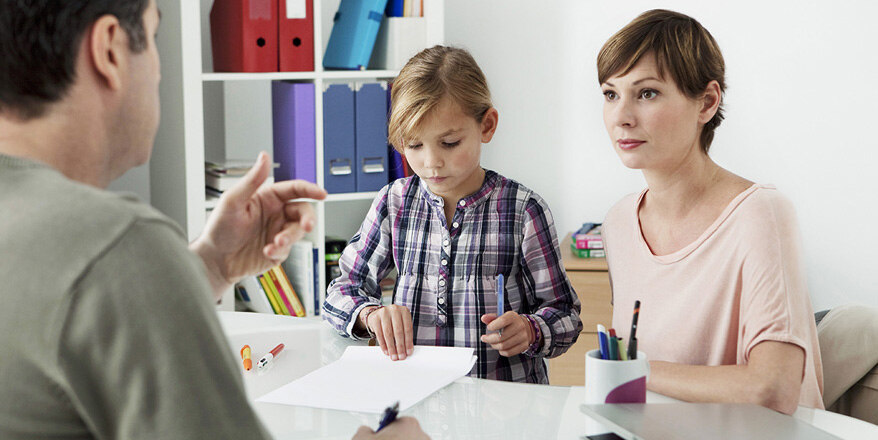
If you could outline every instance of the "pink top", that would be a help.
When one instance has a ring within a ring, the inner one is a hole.
[[[773,186],[754,184],[731,201],[719,217],[693,242],[670,255],[654,256],[643,238],[637,210],[647,190],[626,196],[608,212],[603,229],[614,300],[613,325],[619,335],[628,340],[634,301],[640,299],[641,305],[637,333],[638,347],[651,359],[677,363],[708,366],[746,364],[751,349],[760,342],[770,340],[795,344],[805,351],[806,361],[799,405],[822,409],[822,367],[815,323],[801,262],[800,237],[793,207]]]

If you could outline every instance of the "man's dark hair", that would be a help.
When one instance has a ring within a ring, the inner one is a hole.
[[[94,22],[104,15],[116,16],[129,37],[132,52],[140,52],[148,46],[143,23],[143,15],[150,0],[0,0],[0,114],[6,113],[25,120],[41,116],[48,105],[63,98],[75,78],[75,65],[79,46],[85,33]]]

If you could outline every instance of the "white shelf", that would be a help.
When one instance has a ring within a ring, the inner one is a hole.
[[[206,144],[215,145],[209,138],[217,133],[239,132],[224,126],[218,127],[206,122],[205,114],[222,104],[227,95],[216,101],[210,100],[218,88],[225,94],[228,86],[226,82],[253,81],[253,84],[235,84],[242,87],[259,86],[258,81],[291,80],[312,81],[315,85],[316,142],[317,184],[323,186],[323,109],[322,92],[324,84],[338,81],[368,79],[389,79],[399,75],[396,70],[325,71],[320,67],[332,24],[332,18],[341,0],[314,0],[314,63],[316,72],[227,73],[212,72],[209,21],[207,17],[213,0],[156,0],[163,13],[162,31],[158,38],[159,49],[162,54],[162,82],[160,90],[162,105],[162,120],[150,164],[150,191],[152,204],[180,224],[191,241],[201,234],[207,216],[205,195],[204,166]],[[327,207],[336,218],[339,210],[356,217],[364,213],[347,212],[348,208],[342,202],[368,201],[375,198],[379,192],[330,194],[325,201],[314,201],[317,220],[314,230],[306,236],[318,250],[318,261],[324,261],[326,236],[346,235],[349,231],[327,230]],[[425,0],[424,7],[427,29],[426,47],[442,43],[444,39],[444,0]],[[325,271],[319,270],[319,287],[326,284]],[[232,310],[233,301],[224,299],[223,309]],[[338,229],[350,227],[346,224],[333,226]],[[262,100],[255,100],[252,105],[263,105]]]
[[[312,80],[317,78],[316,72],[279,72],[257,73],[220,73],[211,72],[202,74],[202,81],[208,82],[211,81],[239,81],[262,80]]]
[[[391,70],[366,70],[356,71],[352,70],[350,71],[328,71],[318,72],[318,76],[324,79],[352,79],[375,78],[394,78],[398,75],[399,71]]]
[[[338,194],[331,194],[326,197],[325,202],[341,202],[348,201],[369,200],[373,200],[378,194],[377,190],[374,192],[346,193]]]
[[[364,70],[362,71],[334,71],[312,72],[279,72],[257,73],[219,73],[213,72],[203,73],[201,78],[203,82],[218,81],[242,81],[265,80],[304,80],[327,79],[353,79],[376,78],[393,78],[397,76],[399,72],[390,70]]]

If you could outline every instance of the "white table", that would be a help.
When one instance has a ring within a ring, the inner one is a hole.
[[[425,431],[434,439],[579,439],[586,435],[609,431],[580,412],[579,405],[583,402],[584,388],[522,384],[463,377],[401,414],[416,417]],[[245,343],[251,346],[255,360],[279,343],[285,343],[285,348],[270,370],[263,373],[241,369],[251,403],[258,397],[339,358],[347,346],[365,344],[341,337],[319,318],[295,318],[253,313],[219,312],[220,320],[236,355]],[[377,426],[379,415],[261,403],[253,403],[255,410],[268,429],[277,439],[350,439],[359,425]],[[878,439],[878,426],[839,414],[800,407],[794,416],[844,439]],[[648,392],[647,403],[671,402],[676,400]]]

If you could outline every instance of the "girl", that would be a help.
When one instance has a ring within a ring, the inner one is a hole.
[[[574,343],[581,329],[580,305],[563,268],[551,214],[543,199],[521,184],[480,167],[481,144],[491,141],[498,123],[498,112],[492,105],[486,79],[471,55],[463,49],[437,46],[415,55],[400,72],[392,87],[389,138],[394,147],[404,155],[415,174],[382,188],[360,229],[343,252],[339,263],[342,274],[329,285],[323,316],[343,335],[355,338],[375,337],[385,354],[398,361],[412,354],[413,344],[474,347],[478,358],[470,376],[520,382],[549,383],[543,358],[561,355]],[[394,266],[399,273],[391,306],[381,307],[378,283]],[[505,313],[497,317],[498,275],[505,276]]]

